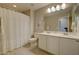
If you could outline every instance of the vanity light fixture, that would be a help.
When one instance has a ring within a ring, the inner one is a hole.
[[[57,11],[61,10],[60,9],[60,5],[57,5],[56,8]]]
[[[16,7],[16,5],[13,5],[13,7]]]
[[[51,8],[52,13],[53,12],[57,11],[56,10],[54,6]]]
[[[50,7],[49,9],[48,7],[47,12],[50,13],[51,11]]]
[[[66,8],[66,4],[64,2],[61,6],[61,9],[65,9]]]
[[[56,5],[56,7],[52,6],[52,7],[47,9],[48,14],[49,13],[61,10],[61,9],[65,9],[66,8],[66,4],[64,3],[61,5]]]

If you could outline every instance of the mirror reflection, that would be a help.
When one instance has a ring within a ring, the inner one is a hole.
[[[45,23],[44,30],[47,31],[54,31],[67,32],[76,32],[79,30],[77,29],[79,22],[78,24],[79,14],[79,10],[78,12],[79,8],[79,4],[66,4],[67,7],[62,10],[62,9],[59,10],[55,10],[55,9],[53,6],[52,10],[53,8],[55,11],[51,12],[50,10],[50,13],[46,14],[44,17],[44,25]]]

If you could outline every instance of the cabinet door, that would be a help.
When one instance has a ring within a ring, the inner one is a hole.
[[[79,54],[79,42],[75,40],[63,38],[61,38],[60,43],[60,54],[65,55],[74,55]]]
[[[38,44],[39,43],[38,45],[40,46],[38,47],[44,50],[48,49],[46,47],[46,36],[40,35],[39,38]]]
[[[1,38],[2,38],[0,33],[0,54],[2,53],[2,39]]]
[[[50,53],[55,54],[59,54],[59,50],[58,52],[59,48],[59,39],[57,37],[49,36],[47,40],[47,48]]]

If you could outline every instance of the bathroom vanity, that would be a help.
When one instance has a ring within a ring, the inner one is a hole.
[[[69,33],[55,32],[44,32],[42,33],[38,33],[38,39],[39,37],[38,46],[39,48],[44,50],[53,54],[60,55],[79,55],[79,36],[78,36],[74,34]]]
[[[39,19],[38,24],[36,21],[37,25],[36,30],[38,31],[35,31],[39,34],[37,34],[38,36],[37,37],[39,38],[38,43],[38,47],[43,50],[44,50],[53,54],[60,55],[79,55],[79,10],[78,12],[79,8],[78,10],[79,7],[77,4],[73,5],[73,7],[69,6],[67,10],[66,9],[62,11],[62,9],[60,13],[60,11],[56,12],[56,11],[53,13],[45,14],[42,16],[40,16],[38,15],[37,19]],[[71,7],[71,11],[70,13],[70,9]],[[40,12],[36,13],[39,14],[39,13]],[[42,19],[44,21],[41,21]],[[41,20],[40,19],[41,17]],[[40,33],[41,32],[43,33]]]

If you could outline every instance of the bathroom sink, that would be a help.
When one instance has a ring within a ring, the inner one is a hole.
[[[52,33],[50,31],[46,31],[46,33]]]
[[[66,32],[62,33],[65,35],[69,35],[70,34]]]

